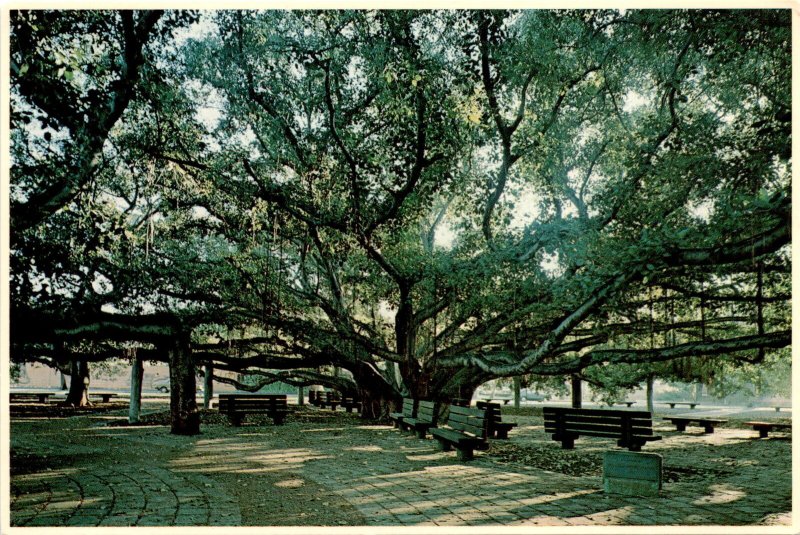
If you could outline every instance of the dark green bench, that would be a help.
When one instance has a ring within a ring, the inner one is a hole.
[[[670,421],[676,426],[676,430],[682,432],[686,430],[687,425],[695,425],[704,427],[704,432],[709,434],[714,432],[714,426],[728,422],[727,420],[721,419],[700,418],[684,417],[663,417],[664,420]]]
[[[759,422],[750,421],[752,422],[745,422],[745,424],[753,427],[753,429],[759,431],[759,438],[767,438],[770,431],[778,429],[785,429],[792,430],[792,424],[790,423]]]
[[[543,407],[545,426],[545,431],[552,434],[552,439],[561,442],[563,449],[574,449],[574,440],[581,436],[590,436],[616,438],[618,446],[627,448],[631,451],[640,451],[642,446],[649,441],[660,440],[660,436],[653,436],[651,413],[644,411],[576,409],[575,408]]]
[[[335,411],[337,406],[341,401],[337,393],[333,392],[324,392],[319,395],[317,399],[317,403],[320,408],[324,408],[329,407]]]
[[[352,396],[342,396],[340,404],[348,413],[351,413],[354,408],[357,412],[361,412],[362,402],[358,401]]]
[[[609,407],[616,405],[625,404],[629,409],[632,405],[636,403],[636,401],[616,401],[618,402],[613,402],[608,404]]]
[[[477,408],[486,411],[486,417],[488,422],[487,427],[487,436],[490,438],[507,439],[509,430],[517,426],[517,423],[502,422],[500,403],[495,403],[479,401],[476,404]]]
[[[670,407],[674,409],[676,405],[687,405],[691,408],[689,409],[694,409],[700,403],[688,402],[664,402],[664,403],[669,405]]]
[[[451,405],[445,427],[438,427],[430,430],[431,434],[440,444],[442,451],[450,451],[453,447],[457,449],[458,460],[467,461],[473,459],[475,449],[488,450],[487,430],[488,422],[486,410]]]
[[[401,423],[404,418],[414,418],[416,414],[417,405],[415,400],[410,398],[403,398],[403,404],[400,412],[393,412],[388,415],[396,428],[401,428]]]
[[[91,397],[99,397],[101,398],[101,402],[105,403],[109,403],[110,399],[118,396],[118,394],[114,393],[94,393],[90,392],[89,395]]]
[[[399,422],[401,429],[408,430],[416,433],[419,438],[425,438],[428,429],[437,427],[438,415],[438,403],[431,401],[426,401],[420,400],[417,405],[417,411],[415,416],[410,418],[404,418]]]
[[[10,401],[24,401],[36,399],[40,403],[48,403],[50,397],[54,395],[53,393],[35,392],[12,392],[8,395],[10,396]]]
[[[227,415],[234,426],[240,426],[246,414],[266,414],[271,417],[276,425],[281,425],[284,421],[287,413],[288,413],[287,398],[286,394],[219,394],[218,407],[219,412]]]

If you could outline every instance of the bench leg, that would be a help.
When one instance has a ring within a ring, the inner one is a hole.
[[[704,433],[709,434],[710,434],[714,433],[714,429],[713,425],[709,424],[706,424],[704,427]]]
[[[496,429],[495,432],[495,438],[500,439],[508,439],[508,430],[506,429]]]
[[[674,424],[676,425],[677,432],[678,431],[682,432],[686,430],[686,423],[685,423],[681,422],[683,423],[678,423]]]
[[[469,461],[474,459],[474,453],[472,449],[457,449],[457,458],[462,461]]]
[[[674,409],[675,408],[675,404],[673,403],[671,403],[669,404],[671,409]]]
[[[243,415],[234,413],[232,413],[228,415],[230,421],[232,425],[237,427],[242,425]]]
[[[571,436],[567,437],[562,437],[557,440],[560,440],[562,444],[562,449],[574,449],[574,442],[575,438]]]
[[[424,429],[416,429],[416,434],[417,438],[423,439],[426,438],[426,430]]]
[[[284,415],[277,415],[273,416],[274,425],[282,425],[284,422]]]
[[[349,413],[352,413],[353,407],[351,406],[347,406],[346,410],[348,414]]]
[[[438,440],[440,448],[440,450],[444,452],[451,451],[452,447],[450,443],[445,441],[446,440]]]
[[[760,428],[758,429],[759,433],[759,438],[767,438],[768,436],[768,429],[766,428]]]

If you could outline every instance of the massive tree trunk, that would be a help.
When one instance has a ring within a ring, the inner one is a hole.
[[[654,412],[654,375],[650,374],[647,378],[647,387],[646,391],[647,399],[647,410],[652,413]]]
[[[88,398],[88,389],[90,382],[89,366],[87,361],[83,360],[73,360],[71,363],[70,388],[67,396],[64,402],[65,406],[80,407],[90,406],[91,404]]]
[[[176,333],[176,337],[169,344],[168,352],[170,371],[170,395],[171,433],[182,435],[195,435],[200,433],[200,419],[196,399],[196,387],[195,366],[192,358],[188,333]]]
[[[137,349],[133,349],[131,368],[130,395],[129,412],[129,424],[138,423],[140,415],[143,373],[143,363],[136,350]]]
[[[350,369],[358,389],[358,394],[362,404],[361,417],[367,419],[373,419],[386,420],[390,411],[397,409],[401,402],[401,397],[376,369],[364,362],[359,362]]]

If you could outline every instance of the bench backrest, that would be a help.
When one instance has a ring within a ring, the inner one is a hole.
[[[478,409],[485,410],[486,414],[486,417],[489,422],[501,422],[501,408],[499,403],[488,402],[482,401],[477,401],[476,406]]]
[[[328,403],[336,401],[336,402],[341,401],[337,392],[327,392],[325,393],[326,397],[325,398]]]
[[[342,395],[341,400],[342,404],[353,404],[357,403],[355,396],[348,396]]]
[[[487,422],[486,411],[482,409],[465,407],[450,404],[447,426],[455,430],[470,434],[482,439],[486,439],[487,433]]]
[[[653,436],[651,413],[646,411],[605,410],[564,408],[557,407],[543,407],[545,426],[545,431],[549,433],[571,432],[583,435],[614,438],[645,437]]]
[[[411,398],[403,398],[403,401],[401,413],[409,417],[416,417],[417,408],[417,404],[415,400]]]
[[[438,403],[431,401],[427,401],[419,400],[417,408],[417,413],[415,417],[418,421],[431,423],[433,426],[437,426],[438,416]]]
[[[218,409],[222,412],[233,412],[240,411],[245,412],[249,410],[257,410],[276,411],[287,410],[287,396],[284,394],[253,394],[249,395],[229,394],[220,394],[219,397]]]

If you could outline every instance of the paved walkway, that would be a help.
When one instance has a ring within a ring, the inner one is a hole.
[[[600,475],[572,476],[503,460],[500,456],[478,452],[474,461],[461,464],[452,452],[439,452],[435,440],[421,440],[386,426],[366,426],[343,416],[329,423],[290,421],[282,426],[251,426],[205,425],[201,436],[173,437],[165,427],[107,427],[104,417],[12,421],[12,445],[16,458],[30,460],[12,468],[11,497],[12,526],[290,525],[307,514],[322,510],[314,523],[372,525],[542,525],[723,525],[790,524],[791,502],[791,441],[779,439],[756,440],[752,429],[719,429],[712,435],[702,434],[699,429],[677,434],[667,425],[658,430],[665,440],[648,444],[644,450],[662,454],[670,472],[679,476],[676,482],[665,482],[661,496],[645,498],[603,494]],[[520,417],[510,443],[561,451],[543,432],[540,419]],[[571,454],[598,455],[614,446],[609,440],[580,438]],[[250,502],[279,493],[282,512],[272,504]],[[338,521],[333,513],[349,509],[353,513]],[[255,497],[241,494],[249,484],[255,491]],[[42,455],[58,457],[55,469]],[[262,514],[250,510],[258,505],[265,507]],[[285,503],[295,496],[297,504]]]

